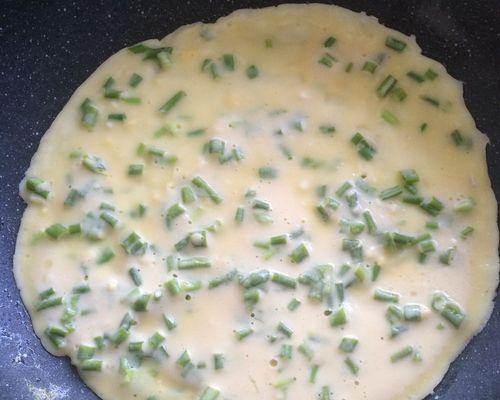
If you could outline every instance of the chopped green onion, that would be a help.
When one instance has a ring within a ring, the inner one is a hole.
[[[423,200],[420,206],[423,209],[428,213],[433,216],[437,216],[443,209],[444,208],[444,204],[438,199],[433,196],[431,197]]]
[[[110,247],[106,247],[101,250],[96,260],[97,265],[101,265],[108,262],[115,257],[115,252]]]
[[[136,73],[133,73],[130,78],[128,83],[129,83],[130,86],[134,88],[138,86],[142,81],[143,80],[142,76]]]
[[[475,201],[471,198],[466,198],[456,203],[453,207],[453,211],[457,212],[458,213],[463,213],[471,211],[474,207],[475,205]]]
[[[460,233],[460,237],[464,240],[473,233],[474,229],[474,228],[470,226],[466,226]]]
[[[354,337],[344,337],[339,345],[339,349],[344,352],[346,353],[350,353],[354,351],[358,343],[358,339]]]
[[[325,40],[323,44],[325,48],[329,48],[333,46],[336,42],[336,38],[332,36],[330,36]]]
[[[160,112],[165,114],[167,113],[173,108],[187,95],[186,92],[185,92],[181,90],[177,92],[161,106],[159,110]]]
[[[55,306],[62,305],[63,303],[63,298],[61,297],[50,297],[48,298],[42,299],[35,304],[35,310],[37,311],[41,311]]]
[[[68,228],[60,223],[57,223],[52,225],[45,229],[45,233],[53,239],[57,240],[63,236],[68,233]]]
[[[291,328],[289,328],[286,324],[281,321],[280,321],[278,325],[277,330],[288,338],[292,338],[291,337],[293,334],[293,332]]]
[[[283,344],[281,347],[280,353],[279,356],[281,359],[288,360],[292,360],[293,348],[291,345],[287,344]]]
[[[224,54],[222,57],[222,61],[226,70],[230,71],[234,71],[235,69],[235,60],[233,55],[231,54]]]
[[[101,158],[96,156],[93,156],[85,155],[82,160],[82,165],[90,171],[95,173],[102,174],[106,169],[106,165],[105,161]]]
[[[211,262],[208,258],[204,257],[194,257],[190,258],[184,259],[179,260],[178,265],[178,269],[180,270],[191,269],[208,268],[211,266]]]
[[[337,60],[334,56],[329,53],[324,53],[322,57],[318,60],[318,64],[319,63],[329,68],[330,68],[333,66],[334,62],[337,62]]]
[[[380,301],[398,303],[400,295],[398,293],[379,288],[375,288],[374,294],[373,298]]]
[[[249,79],[254,79],[259,76],[259,69],[254,65],[250,65],[246,70],[246,74]]]
[[[210,198],[214,203],[219,204],[223,201],[223,199],[216,191],[211,185],[202,178],[198,176],[192,179],[192,183],[198,188],[204,191]]]
[[[331,315],[330,320],[330,326],[335,327],[343,325],[347,323],[348,319],[347,320],[347,315],[345,309],[341,307]]]
[[[135,285],[137,286],[141,286],[142,284],[142,279],[140,274],[140,270],[136,267],[131,267],[128,272],[130,277]]]
[[[237,339],[238,340],[240,341],[251,335],[254,332],[252,328],[248,327],[247,328],[243,328],[239,330],[234,331],[234,333]]]
[[[290,254],[289,256],[292,262],[295,263],[299,263],[301,262],[309,256],[309,251],[305,244],[303,243],[302,243],[294,249]]]
[[[80,363],[79,368],[84,371],[101,371],[103,360],[90,359],[89,360],[85,360]]]
[[[266,282],[270,279],[270,272],[267,270],[258,270],[248,274],[248,275],[240,280],[240,284],[245,288],[248,289],[262,284]]]
[[[40,178],[35,177],[31,177],[26,179],[25,187],[29,191],[45,199],[47,199],[50,193],[50,185],[44,180]]]
[[[352,373],[356,376],[359,371],[359,366],[349,357],[347,357],[344,361],[344,362]]]
[[[387,110],[383,110],[381,114],[382,119],[386,121],[388,123],[392,125],[396,125],[400,122],[398,118],[391,112]]]
[[[387,200],[394,197],[399,196],[403,191],[402,187],[400,186],[396,186],[394,187],[388,188],[380,192],[379,197],[383,200]]]
[[[363,66],[362,69],[362,71],[366,71],[372,74],[374,73],[378,66],[378,64],[372,61],[366,61]]]
[[[258,170],[259,177],[262,179],[273,179],[277,178],[278,174],[278,172],[276,168],[270,167],[260,167]]]
[[[382,98],[386,97],[390,92],[393,88],[397,82],[397,79],[392,76],[393,75],[388,75],[380,84],[377,88],[376,91],[378,96]]]
[[[300,300],[294,298],[288,303],[287,308],[290,311],[295,311],[301,304]]]
[[[273,282],[289,288],[296,288],[297,283],[295,279],[285,274],[277,272],[273,272],[271,276],[271,281]]]
[[[428,68],[424,74],[426,79],[431,80],[433,80],[438,77],[438,75],[435,71],[430,68],[429,69]]]
[[[108,114],[108,120],[118,121],[122,121],[121,122],[126,120],[126,114],[122,113],[110,113],[112,114]]]
[[[410,78],[418,83],[420,83],[424,82],[425,78],[423,75],[416,73],[418,72],[412,71],[408,71],[406,75]]]
[[[390,361],[393,363],[397,362],[413,354],[414,350],[412,346],[407,346],[397,352],[392,355],[391,354]]]
[[[198,400],[215,400],[219,396],[220,392],[219,390],[209,386],[207,387],[206,387],[200,396]]]
[[[127,254],[138,255],[143,255],[145,252],[148,246],[147,242],[138,234],[136,232],[132,232],[122,241],[121,245]]]
[[[423,95],[419,97],[426,102],[437,108],[439,108],[440,104],[440,101],[437,99],[427,95]]]
[[[391,36],[387,36],[385,43],[386,47],[390,48],[400,53],[406,48],[407,44],[404,42]]]
[[[90,98],[86,98],[80,106],[81,118],[81,122],[83,126],[90,130],[96,125],[98,119],[99,113],[98,109],[94,102]]]

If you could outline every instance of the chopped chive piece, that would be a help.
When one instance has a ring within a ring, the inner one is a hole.
[[[325,48],[329,48],[333,46],[336,42],[336,38],[332,36],[330,36],[325,40],[323,44]]]
[[[273,179],[277,178],[278,174],[278,172],[276,168],[270,167],[260,167],[258,170],[259,177],[262,179]]]
[[[250,65],[246,70],[246,76],[250,79],[254,79],[259,76],[259,69],[254,65]]]
[[[35,310],[37,311],[41,311],[55,306],[62,305],[63,303],[63,298],[61,297],[48,297],[50,298],[46,298],[39,301],[35,304]]]
[[[164,322],[168,330],[170,331],[176,328],[177,327],[177,323],[174,317],[172,316],[168,316],[164,314],[163,317]]]
[[[293,333],[292,329],[287,326],[286,324],[281,321],[280,321],[277,327],[277,330],[288,338],[291,338],[293,334]]]
[[[143,342],[141,341],[139,342],[130,342],[128,346],[128,350],[129,352],[138,353],[142,352],[142,350]]]
[[[333,136],[333,134],[336,130],[335,126],[331,124],[323,124],[319,126],[319,128],[320,132],[326,135]]]
[[[106,169],[106,165],[103,159],[99,157],[95,156],[93,156],[85,155],[82,160],[82,165],[87,169],[92,172],[100,174],[104,173]]]
[[[336,192],[335,192],[338,197],[342,198],[347,191],[351,188],[352,188],[352,184],[348,181],[346,181],[338,188]]]
[[[82,345],[80,345],[79,347],[78,345],[77,358],[80,362],[81,361],[92,359],[92,358],[95,354],[96,350],[96,348],[92,346]]]
[[[438,199],[436,197],[432,196],[432,197],[425,199],[421,202],[420,207],[426,211],[428,213],[433,216],[437,216],[443,209],[444,208],[444,204]]]
[[[170,294],[175,295],[181,292],[181,288],[179,282],[180,281],[176,278],[173,278],[171,279],[165,283],[165,285]]]
[[[378,66],[378,64],[372,61],[366,61],[363,66],[362,69],[362,71],[366,71],[372,74],[374,73]]]
[[[178,265],[178,270],[192,269],[207,268],[211,267],[211,262],[208,258],[204,257],[194,257],[190,258],[184,259],[179,260]]]
[[[309,251],[307,247],[304,243],[302,243],[294,249],[290,254],[289,256],[292,262],[295,263],[299,263],[301,262],[309,256]]]
[[[268,211],[271,209],[271,205],[269,202],[262,200],[258,199],[254,199],[254,200],[252,204],[252,208],[257,209]]]
[[[425,78],[423,75],[416,73],[418,72],[412,71],[408,71],[406,75],[410,78],[418,83],[420,83],[424,82]]]
[[[270,238],[270,244],[275,246],[278,245],[282,245],[286,244],[288,239],[288,235],[287,234],[284,234],[280,235],[274,236]]]
[[[438,77],[438,75],[435,71],[430,68],[429,69],[428,68],[424,74],[425,78],[429,80],[433,80]]]
[[[358,339],[354,337],[344,337],[339,345],[339,349],[344,352],[346,353],[350,353],[354,351],[358,343]]]
[[[289,386],[296,381],[296,378],[295,377],[291,377],[293,378],[282,379],[278,381],[273,383],[273,385],[276,389],[280,389],[281,390],[286,391],[288,387]]]
[[[301,304],[300,300],[294,298],[288,303],[287,308],[290,311],[295,311]]]
[[[391,97],[395,100],[396,100],[400,102],[406,99],[407,95],[406,91],[401,87],[397,86],[391,92]]]
[[[164,342],[165,338],[161,333],[157,332],[156,332],[149,338],[148,342],[149,346],[153,349],[157,349],[160,345],[160,344]]]
[[[348,63],[345,69],[345,72],[349,73],[352,69],[354,65],[351,61],[350,63]]]
[[[402,200],[402,201],[406,203],[420,205],[424,200],[424,198],[422,196],[413,194],[404,194]]]
[[[437,108],[439,108],[440,104],[440,101],[433,97],[427,95],[423,95],[419,97],[426,102]]]
[[[418,249],[419,253],[423,253],[425,254],[436,251],[436,245],[434,241],[432,240],[425,240],[418,243]]]
[[[386,97],[393,88],[397,82],[397,79],[392,76],[393,75],[388,75],[380,84],[377,88],[376,91],[378,96],[382,98]]]
[[[340,308],[331,315],[330,320],[330,325],[333,327],[340,326],[346,324],[348,320],[347,319],[347,315],[345,310],[342,306],[342,308]]]
[[[213,360],[214,368],[215,370],[219,370],[224,368],[224,358],[223,354],[219,353],[215,353],[213,356]]]
[[[57,240],[63,236],[68,233],[68,228],[60,223],[57,223],[52,225],[45,229],[45,233],[53,239]]]
[[[142,81],[143,80],[142,76],[136,73],[133,73],[130,78],[128,83],[129,83],[130,86],[134,88],[138,86]]]
[[[422,123],[420,126],[420,130],[422,133],[427,129],[428,125],[427,123]]]
[[[466,226],[460,233],[460,237],[464,240],[473,233],[474,229],[472,226]]]
[[[231,54],[224,54],[222,57],[222,61],[226,70],[230,71],[234,71],[235,69],[235,60],[233,55]]]
[[[137,286],[141,286],[142,284],[142,279],[140,274],[140,270],[136,267],[131,267],[128,272],[130,277],[135,285]]]
[[[135,232],[133,232],[122,241],[121,245],[127,254],[138,255],[143,255],[146,250],[148,245],[146,241],[138,234]]]
[[[359,371],[359,366],[349,357],[347,357],[344,361],[344,362],[352,373],[356,376]]]
[[[406,48],[407,44],[404,42],[391,36],[387,36],[385,43],[386,47],[390,48],[400,53]]]
[[[237,271],[235,268],[226,274],[219,277],[213,279],[209,281],[208,288],[211,289],[215,288],[222,285],[230,282],[233,281],[237,274]]]
[[[39,293],[39,298],[40,300],[44,300],[50,297],[55,294],[55,292],[53,288],[51,287]]]
[[[207,387],[206,387],[200,396],[198,400],[215,400],[219,396],[220,392],[219,390],[209,386]]]
[[[393,363],[397,362],[413,354],[414,350],[412,346],[407,346],[397,352],[392,355],[391,354],[390,361]]]
[[[406,170],[401,170],[400,173],[403,179],[406,184],[412,185],[415,183],[419,182],[420,179],[418,175],[414,169],[404,169]]]
[[[400,295],[398,293],[379,288],[375,288],[374,294],[373,298],[380,301],[398,303]]]
[[[316,381],[317,374],[319,369],[319,365],[315,364],[311,366],[311,368],[309,376],[309,383],[315,383]]]
[[[446,265],[450,265],[453,260],[456,249],[455,247],[451,247],[439,255],[439,260],[442,264]]]
[[[179,203],[176,203],[171,206],[168,209],[166,213],[166,224],[169,229],[172,225],[173,220],[185,213],[186,209]]]
[[[147,307],[149,302],[151,298],[151,295],[146,293],[139,296],[135,301],[133,305],[133,309],[136,311],[141,312],[147,311]]]
[[[141,175],[143,174],[144,166],[143,164],[130,164],[128,167],[128,175],[131,176],[136,176]]]
[[[281,347],[279,356],[281,359],[288,360],[292,360],[293,348],[291,345],[287,344],[283,344]]]
[[[377,263],[375,263],[372,268],[372,275],[371,279],[374,283],[377,280],[379,275],[381,271],[381,266]]]
[[[366,225],[367,229],[370,234],[375,234],[377,231],[377,226],[375,221],[371,213],[368,210],[363,213],[363,215]]]
[[[297,283],[295,279],[285,274],[284,274],[277,272],[273,272],[271,277],[271,281],[286,287],[291,288],[296,288]]]
[[[181,194],[182,202],[185,204],[190,204],[196,201],[196,196],[194,192],[190,187],[186,186],[181,188]]]
[[[106,222],[109,225],[114,228],[116,227],[119,221],[113,214],[107,211],[104,211],[100,213],[99,218]]]
[[[40,178],[35,177],[31,177],[26,179],[25,187],[29,191],[45,199],[47,199],[50,193],[50,187],[48,183],[44,180]]]
[[[115,257],[115,252],[110,247],[106,247],[101,250],[96,260],[97,265],[101,265],[108,262]]]
[[[320,395],[319,400],[332,400],[331,397],[331,390],[329,386],[322,386]]]
[[[356,261],[362,261],[363,257],[363,250],[362,243],[360,240],[356,239],[352,239],[344,238],[342,244],[342,250],[345,251],[349,252],[352,258]]]
[[[422,307],[418,304],[405,304],[403,307],[403,315],[405,320],[408,321],[420,321],[422,318]]]
[[[73,206],[80,200],[84,198],[84,194],[80,191],[74,188],[71,188],[64,202],[64,205],[69,206]]]
[[[254,332],[252,328],[248,327],[247,328],[243,328],[239,330],[234,331],[234,333],[238,341],[240,341],[251,335]]]
[[[331,68],[336,61],[337,63],[337,59],[334,56],[329,53],[324,53],[322,57],[317,62],[329,68]]]
[[[313,349],[310,348],[306,343],[302,343],[302,344],[298,346],[298,350],[301,354],[305,356],[308,361],[312,360],[314,353]]]
[[[110,113],[112,114],[108,114],[108,120],[121,121],[125,121],[126,119],[126,114],[122,113]]]
[[[429,229],[430,229],[434,230],[439,229],[439,223],[438,221],[430,220],[428,221],[426,221],[425,227]]]
[[[475,205],[475,201],[471,198],[467,198],[460,201],[453,206],[453,211],[457,212],[458,213],[463,213],[471,211],[474,207]]]
[[[192,183],[198,188],[204,191],[210,198],[214,203],[219,204],[223,201],[223,199],[216,191],[211,185],[202,178],[198,176],[192,179]]]
[[[243,222],[245,214],[245,210],[242,206],[238,207],[235,213],[235,217],[234,218],[237,223],[239,223]]]
[[[160,112],[165,114],[167,113],[173,108],[186,96],[186,92],[185,92],[181,90],[177,92],[161,106],[159,110]]]
[[[403,191],[402,187],[400,186],[396,186],[384,190],[380,192],[379,197],[383,200],[387,200],[394,197],[399,196]]]
[[[259,270],[250,273],[245,277],[240,280],[240,283],[244,288],[248,289],[262,284],[266,282],[270,279],[270,272],[267,270]]]
[[[99,113],[98,109],[93,101],[88,98],[86,98],[80,106],[81,118],[81,122],[83,126],[90,130],[96,125],[98,119]]]
[[[84,371],[97,371],[97,372],[101,371],[103,360],[90,359],[89,360],[85,360],[80,363],[79,368]]]
[[[392,125],[396,125],[400,122],[398,118],[391,112],[387,110],[383,110],[381,114],[381,118],[388,123]]]

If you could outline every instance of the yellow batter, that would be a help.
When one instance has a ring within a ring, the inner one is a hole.
[[[151,40],[113,55],[78,89],[46,133],[20,187],[27,204],[18,238],[15,260],[16,279],[38,335],[51,353],[70,356],[86,383],[103,399],[137,400],[198,399],[377,400],[420,399],[432,391],[468,340],[481,329],[491,312],[498,275],[496,205],[487,173],[485,157],[486,137],[477,130],[462,98],[462,85],[447,74],[443,66],[423,56],[414,39],[380,25],[374,18],[327,5],[285,5],[274,8],[239,11],[212,24],[194,24],[180,29],[161,40]]]

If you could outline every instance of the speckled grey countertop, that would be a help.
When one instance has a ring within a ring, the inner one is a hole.
[[[24,206],[17,194],[17,187],[42,135],[73,92],[105,59],[121,48],[149,38],[161,38],[181,25],[201,20],[208,22],[239,8],[273,5],[280,2],[243,0],[195,1],[146,0],[142,1],[90,0],[78,1],[39,1],[3,0],[0,4],[0,149],[0,400],[50,400],[67,399],[94,400],[98,398],[80,381],[67,359],[55,358],[44,351],[33,332],[29,318],[21,302],[12,273],[12,259],[17,231]],[[497,198],[500,193],[500,57],[500,2],[496,0],[461,1],[453,0],[391,0],[331,1],[336,4],[377,16],[384,24],[409,34],[415,34],[425,54],[442,62],[453,76],[463,81],[466,102],[480,130],[488,134],[492,143],[488,150],[489,168]],[[429,399],[452,400],[500,400],[500,308],[498,299],[495,310],[485,330],[475,338],[451,367],[444,381]]]

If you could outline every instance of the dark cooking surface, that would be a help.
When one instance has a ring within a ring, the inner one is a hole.
[[[184,24],[201,20],[208,22],[239,8],[268,6],[278,3],[273,1],[229,0],[212,1],[152,0],[130,2],[110,0],[76,1],[42,1],[2,0],[0,4],[0,142],[2,153],[0,160],[0,361],[0,399],[21,400],[98,399],[81,381],[67,359],[56,358],[45,352],[34,334],[27,314],[21,302],[12,273],[12,259],[17,231],[24,205],[17,194],[17,187],[42,135],[73,92],[104,60],[123,47],[150,38],[160,38]],[[500,58],[498,48],[500,44],[500,3],[496,0],[459,1],[455,0],[397,1],[354,0],[332,2],[356,11],[364,11],[379,18],[382,23],[408,34],[415,34],[425,54],[443,63],[454,77],[463,81],[466,102],[480,130],[489,135],[492,144],[488,152],[489,169],[497,199],[500,194],[500,77]],[[443,382],[429,399],[452,400],[487,400],[500,399],[500,301],[496,300],[495,310],[487,326],[470,344],[452,365]],[[52,393],[43,393],[47,387]]]

